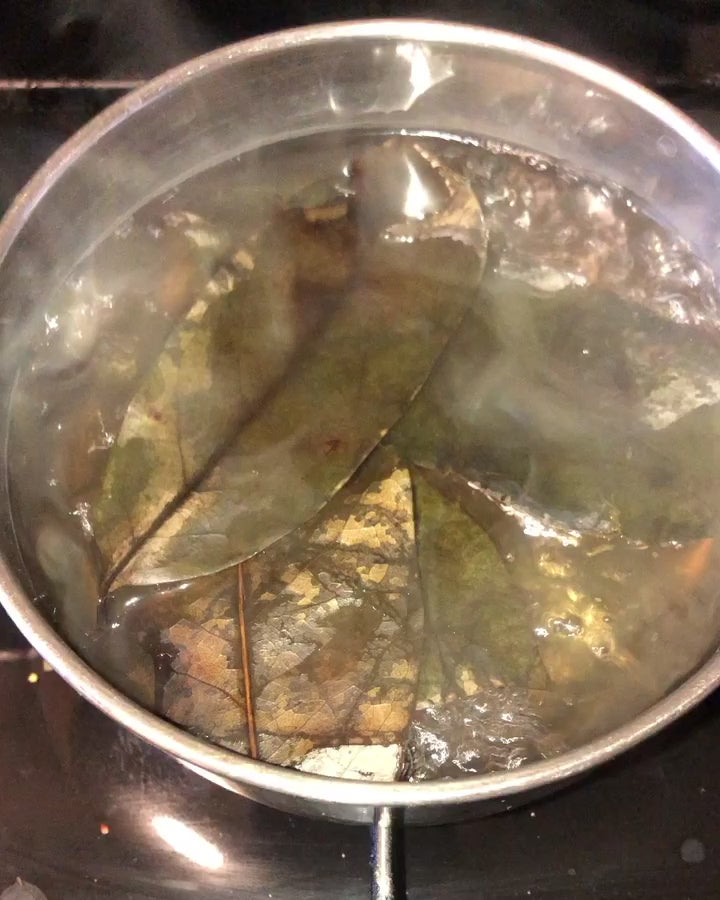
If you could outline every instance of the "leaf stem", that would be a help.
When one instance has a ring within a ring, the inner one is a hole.
[[[251,759],[259,759],[259,754],[255,718],[253,696],[251,666],[251,658],[248,631],[246,621],[246,596],[244,578],[243,563],[237,565],[238,585],[238,613],[243,674],[245,703],[248,729],[248,742]]]

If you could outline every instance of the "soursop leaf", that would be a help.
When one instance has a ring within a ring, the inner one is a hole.
[[[162,449],[152,440],[134,437],[125,446],[124,467],[115,478],[110,468],[106,500],[95,527],[108,562],[108,584],[166,582],[218,571],[260,551],[316,513],[347,480],[409,406],[476,297],[485,259],[479,205],[471,217],[466,203],[455,208],[458,183],[444,179],[445,205],[428,212],[417,235],[398,237],[386,227],[372,237],[362,228],[362,250],[350,262],[349,287],[319,333],[303,347],[240,429],[211,453],[194,456],[208,459],[193,478],[177,478],[189,453],[175,453],[166,484]],[[152,497],[161,496],[161,512],[151,520],[142,513],[148,489]],[[365,193],[356,194],[347,214],[355,221],[363,220]],[[346,227],[345,219],[332,217],[317,220],[326,228]],[[451,210],[456,209],[457,227],[450,230]],[[433,234],[432,221],[439,216],[439,237]],[[202,364],[196,378],[210,380]],[[430,161],[421,159],[435,177]]]

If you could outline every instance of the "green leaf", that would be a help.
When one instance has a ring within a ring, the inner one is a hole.
[[[715,470],[720,451],[713,419],[717,405],[699,405],[719,389],[712,376],[717,353],[708,338],[696,329],[670,323],[613,296],[574,289],[547,296],[491,276],[484,280],[481,300],[474,305],[415,402],[388,437],[413,462],[430,467],[449,468],[482,485],[510,495],[514,503],[545,512],[580,531],[622,529],[628,537],[651,542],[695,539],[714,532],[718,508]]]
[[[432,236],[431,214],[415,240],[396,239],[389,231],[366,243],[351,268],[351,286],[319,335],[304,346],[283,378],[274,385],[258,408],[233,439],[218,445],[196,477],[179,481],[175,476],[190,453],[176,454],[177,463],[151,439],[135,434],[125,445],[125,461],[108,472],[108,489],[96,522],[97,539],[105,551],[114,584],[170,581],[215,571],[253,555],[313,515],[346,481],[405,410],[421,386],[476,295],[484,261],[479,206],[469,233],[465,206],[454,235],[444,219],[441,238]],[[148,525],[147,503],[160,496],[162,511]],[[363,197],[355,197],[354,218],[361,218]],[[193,380],[207,380],[207,371],[202,365]],[[331,218],[326,228],[339,228],[345,220]],[[456,186],[445,187],[451,205]],[[164,466],[171,466],[171,478],[165,475]],[[123,487],[132,480],[131,495]],[[186,439],[195,446],[195,433]]]
[[[546,680],[533,630],[533,597],[514,575],[519,560],[524,562],[522,532],[497,504],[475,491],[455,473],[415,468],[414,477],[419,562],[425,609],[426,632],[416,708],[408,738],[409,771],[411,780],[504,770],[560,752],[565,746],[552,725],[563,702],[544,690]]]
[[[583,306],[583,291],[565,291],[550,297],[525,287],[489,276],[484,279],[482,293],[444,353],[443,358],[403,421],[393,430],[390,440],[400,446],[417,463],[460,471],[523,484],[531,477],[536,456],[579,455],[583,458],[624,454],[626,435],[632,431],[630,416],[601,377],[575,371],[573,354],[567,347],[555,348],[545,332],[554,332],[577,305]],[[605,394],[614,398],[615,407],[608,410],[600,403]]]
[[[421,674],[418,709],[408,738],[413,779],[503,769],[553,754],[592,739],[629,719],[657,700],[713,652],[720,623],[720,605],[715,585],[718,562],[714,539],[707,538],[681,546],[676,543],[650,545],[626,539],[619,531],[580,531],[540,510],[451,473],[425,469],[415,471],[420,565],[429,628]],[[466,607],[454,605],[448,594],[468,570],[472,574],[464,591],[481,584],[487,598]],[[505,658],[514,666],[528,660],[524,670],[502,671]],[[485,545],[468,529],[467,516],[485,540]],[[507,595],[522,598],[514,612]],[[474,615],[488,618],[474,631]],[[475,546],[477,560],[462,562]],[[442,604],[430,602],[441,588]],[[480,647],[483,653],[479,664],[473,659]]]
[[[217,273],[174,332],[129,406],[106,471],[99,502],[94,507],[94,526],[100,548],[110,568],[130,553],[138,536],[148,533],[180,494],[190,490],[207,466],[257,408],[268,391],[276,383],[305,339],[322,323],[348,278],[353,239],[347,220],[328,226],[309,224],[298,210],[279,215],[257,242],[236,252],[234,264]]]
[[[586,522],[588,514],[605,511],[627,538],[654,544],[668,541],[685,542],[716,534],[719,520],[720,494],[717,466],[720,455],[719,405],[697,407],[661,430],[636,434],[625,439],[625,453],[607,451],[584,455],[558,447],[555,453],[535,454],[532,476],[525,485],[526,492],[537,503],[558,510],[572,510]]]
[[[451,479],[438,473],[415,470],[414,486],[417,508],[418,550],[428,632],[429,666],[424,668],[418,697],[421,707],[434,704],[453,696],[472,696],[490,686],[542,686],[543,682],[532,624],[529,595],[514,581],[489,534],[468,515],[454,497],[455,487]]]
[[[398,448],[408,459],[421,466],[454,469],[459,471],[482,470],[520,483],[527,477],[529,454],[522,428],[499,406],[519,374],[504,363],[499,344],[485,318],[488,300],[484,290],[462,321],[462,325],[449,342],[438,364],[411,407],[388,436],[387,442]]]
[[[648,541],[687,541],[717,534],[720,521],[720,479],[717,472],[720,459],[720,404],[702,406],[682,416],[665,428],[653,433],[648,442],[651,454],[651,464],[639,469],[639,477],[625,481],[618,492],[617,503],[624,530],[629,536]]]

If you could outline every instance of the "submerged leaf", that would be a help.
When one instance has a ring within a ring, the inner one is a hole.
[[[667,427],[653,433],[648,442],[652,454],[652,464],[639,470],[639,476],[619,484],[617,503],[624,529],[631,537],[649,541],[689,541],[717,534],[720,521],[720,479],[717,472],[720,459],[720,404],[703,405],[679,418]]]
[[[559,700],[541,690],[546,682],[533,633],[531,596],[513,579],[508,567],[514,563],[519,529],[490,499],[460,488],[461,480],[453,474],[418,468],[414,472],[419,561],[427,627],[416,709],[408,738],[409,776],[412,780],[508,769],[560,751],[563,743],[549,731]]]
[[[101,660],[106,677],[115,683],[126,680],[122,661],[133,660],[136,668],[144,669],[152,687],[146,687],[143,701],[174,722],[196,734],[246,754],[252,746],[248,724],[248,708],[242,637],[238,573],[235,567],[223,572],[190,581],[149,588],[125,588],[104,598],[100,610],[100,628],[94,638],[94,658]]]
[[[183,618],[166,628],[160,636],[161,644],[171,653],[170,672],[162,692],[162,710],[167,717],[191,731],[241,753],[248,753],[252,745],[249,737],[247,707],[238,612],[238,572],[232,569],[218,575],[199,580],[190,586],[191,598],[183,603]]]
[[[702,406],[683,416],[665,428],[636,435],[625,440],[625,454],[597,451],[583,455],[558,445],[554,453],[549,449],[534,454],[531,474],[524,486],[525,495],[541,506],[573,514],[586,525],[592,519],[613,520],[627,538],[654,544],[669,541],[687,542],[715,534],[720,520],[720,482],[717,475],[717,464],[720,457],[720,431],[718,427],[720,404]]]
[[[485,321],[484,311],[487,301],[483,291],[465,316],[460,327],[450,340],[440,360],[410,408],[389,434],[386,442],[396,447],[412,462],[429,468],[450,466],[462,470],[470,466],[482,466],[522,478],[526,471],[526,452],[501,416],[496,415],[487,399],[498,394],[498,388],[490,384],[489,377],[498,358],[499,344]],[[488,390],[482,385],[488,377]]]
[[[422,620],[422,607],[416,568],[412,497],[409,473],[385,453],[373,457],[351,484],[320,516],[244,564],[253,662],[254,711],[261,757],[270,761],[295,765],[314,748],[375,744],[397,747],[404,739],[413,710]],[[325,773],[338,764],[352,766],[354,758],[351,749],[314,758],[314,772],[324,759]]]
[[[419,471],[414,480],[418,526],[418,551],[425,606],[429,665],[422,673],[418,700],[422,707],[456,696],[473,696],[489,686],[542,686],[543,678],[530,616],[530,601],[526,592],[513,581],[490,536],[452,499],[446,499]]]
[[[560,520],[522,499],[503,495],[451,473],[423,470],[422,476],[484,528],[507,563],[514,584],[526,598],[527,621],[541,661],[545,689],[531,701],[522,691],[511,693],[516,701],[532,705],[540,699],[544,708],[543,724],[570,747],[624,722],[661,696],[712,652],[720,624],[720,594],[714,584],[718,565],[714,539],[708,538],[681,546],[674,544],[649,545],[626,539],[612,523]],[[440,746],[441,735],[454,740],[451,724],[457,720],[457,709],[431,705],[430,719],[420,718],[412,740],[418,743],[420,756]],[[535,672],[533,686],[542,686]],[[516,623],[513,634],[522,634]],[[418,528],[422,547],[423,528]]]
[[[344,200],[319,216],[302,215],[302,230],[290,232],[280,243],[290,245],[293,254],[289,277],[255,263],[228,315],[214,315],[222,348],[229,342],[232,352],[220,356],[221,377],[216,378],[211,336],[194,307],[128,413],[118,449],[108,474],[96,526],[115,585],[174,580],[217,570],[252,555],[307,519],[342,485],[402,413],[423,382],[475,294],[484,263],[485,235],[479,203],[460,176],[414,146],[410,152],[438,184],[425,220],[413,224],[395,199],[389,221],[419,228],[416,240],[393,240],[384,217],[379,224],[377,214],[387,197],[380,190],[371,150],[363,159],[364,177],[349,207]],[[298,301],[297,269],[304,275],[311,306],[326,289],[343,296],[322,332],[296,355],[297,332],[286,325],[294,313],[286,301]],[[354,239],[346,215],[359,224],[364,250],[353,262],[347,248]],[[390,143],[376,151],[406,164],[403,152]],[[248,303],[249,284],[256,286],[257,304]],[[281,381],[277,376],[292,359],[293,364]],[[244,316],[256,322],[253,329],[244,328]],[[221,311],[234,299],[231,293],[220,306]],[[309,230],[314,239],[299,240]]]
[[[147,583],[174,580],[217,570],[252,555],[313,515],[348,478],[406,409],[475,296],[483,260],[462,244],[445,238],[410,244],[378,243],[368,250],[355,274],[354,286],[319,338],[307,346],[288,375],[239,434],[216,465],[157,530],[140,539],[137,551],[120,573],[116,583]]]
[[[449,467],[466,474],[484,472],[486,477],[524,484],[532,474],[536,455],[558,456],[559,449],[568,457],[624,460],[626,444],[634,429],[623,398],[609,388],[602,373],[597,380],[565,362],[561,353],[546,346],[547,320],[563,320],[563,312],[583,302],[579,292],[565,292],[550,298],[492,278],[484,280],[481,298],[470,311],[414,405],[390,436],[415,462],[430,466]]]
[[[241,566],[158,590],[126,587],[106,599],[104,646],[112,659],[121,657],[130,643],[155,657],[159,711],[178,724],[227,747],[284,765],[304,764],[308,771],[390,779],[395,778],[414,703],[422,625],[422,610],[415,552],[412,495],[409,473],[390,453],[376,453],[347,488],[314,519]],[[367,753],[368,746],[377,745],[385,752]]]
[[[498,493],[507,493],[516,512],[523,506],[526,519],[550,516],[558,525],[579,532],[621,529],[628,537],[650,542],[696,539],[712,532],[718,519],[717,463],[720,453],[717,405],[702,405],[702,398],[715,396],[710,372],[717,353],[704,334],[662,320],[615,297],[572,290],[549,296],[491,278],[484,280],[482,300],[473,307],[413,405],[387,438],[413,462],[428,467],[448,468]],[[681,399],[674,395],[677,379],[691,388]]]
[[[95,530],[100,547],[111,569],[128,555],[137,539],[148,533],[176,498],[192,486],[211,460],[259,405],[263,397],[283,373],[302,342],[328,314],[328,309],[346,286],[354,240],[346,219],[329,227],[308,224],[299,210],[278,215],[258,240],[235,254],[235,264],[221,270],[209,283],[174,332],[128,408],[105,474],[101,498],[94,510]]]

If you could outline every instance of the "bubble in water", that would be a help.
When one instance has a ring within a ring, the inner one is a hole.
[[[656,147],[659,154],[667,158],[673,158],[677,155],[678,149],[675,141],[668,135],[663,135],[656,141]]]
[[[683,861],[689,864],[698,864],[705,860],[706,853],[704,843],[695,838],[688,838],[681,843],[680,854]]]
[[[80,522],[83,533],[91,539],[94,535],[93,526],[90,517],[90,504],[86,501],[81,501],[76,504],[74,509],[70,514],[76,517]]]

